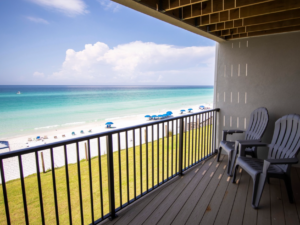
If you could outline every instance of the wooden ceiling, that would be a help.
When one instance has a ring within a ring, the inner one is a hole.
[[[300,0],[134,0],[159,12],[175,18],[196,28],[226,40],[257,36],[271,34],[286,32],[296,31],[300,30]]]

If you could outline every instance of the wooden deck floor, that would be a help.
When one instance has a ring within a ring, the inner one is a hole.
[[[223,155],[219,164],[215,157],[207,160],[200,165],[196,166],[185,173],[184,177],[178,177],[134,203],[118,213],[118,218],[112,221],[107,220],[102,223],[106,225],[115,224],[145,224],[149,225],[158,224],[203,224],[207,225],[212,224],[230,224],[234,225],[243,224],[261,224],[265,225],[274,224],[299,224],[300,208],[300,169],[293,168],[292,172],[295,203],[290,205],[284,184],[280,181],[275,179],[271,179],[271,184],[266,184],[260,205],[260,209],[255,210],[251,207],[252,185],[252,180],[248,174],[240,170],[237,177],[239,183],[235,184],[231,184],[231,178],[227,176],[226,169],[227,157]]]

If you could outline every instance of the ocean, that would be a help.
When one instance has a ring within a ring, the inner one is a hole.
[[[38,130],[53,129],[57,127],[65,127],[79,125],[107,120],[117,118],[129,116],[156,113],[161,113],[173,109],[183,108],[187,109],[189,106],[199,104],[211,104],[213,101],[213,86],[32,86],[0,85],[0,139],[16,136],[24,135]],[[21,94],[17,94],[20,90]]]

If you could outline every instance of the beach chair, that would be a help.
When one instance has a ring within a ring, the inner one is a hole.
[[[297,156],[300,148],[300,115],[291,114],[282,117],[275,122],[275,126],[272,141],[270,145],[256,141],[249,142],[243,141],[235,141],[239,146],[240,157],[237,158],[232,182],[235,183],[236,175],[238,168],[242,167],[244,171],[248,173],[253,180],[252,207],[256,209],[258,208],[261,197],[264,187],[266,179],[275,178],[283,179],[287,190],[287,195],[291,204],[293,201],[293,192],[291,184],[291,165],[299,163],[298,162]],[[245,157],[245,150],[248,148],[259,147],[262,146],[269,146],[268,156],[266,160]]]
[[[54,139],[57,139],[57,136],[54,136]]]
[[[62,137],[65,138],[66,137],[63,133]]]
[[[32,138],[28,138],[28,141],[32,141]]]
[[[227,139],[227,135],[231,135],[235,133],[243,133],[245,132],[245,136],[244,140],[260,140],[265,131],[266,128],[268,123],[269,118],[267,109],[263,107],[262,107],[255,110],[251,113],[249,122],[248,127],[246,131],[240,130],[223,130],[222,140],[219,147],[217,160],[219,163],[220,156],[222,149],[228,156],[227,171],[227,175],[232,176],[232,170],[234,165],[234,161],[232,156],[235,148],[236,147],[235,142],[225,140]],[[251,148],[247,148],[246,151],[246,155],[249,155],[255,158],[257,157],[257,153],[255,147]]]

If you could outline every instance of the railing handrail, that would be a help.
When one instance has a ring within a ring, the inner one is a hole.
[[[220,108],[213,108],[215,109],[206,110],[199,112],[186,114],[174,117],[156,121],[140,124],[128,127],[125,127],[102,132],[88,135],[80,137],[77,137],[70,139],[56,142],[42,145],[40,146],[36,146],[12,151],[3,153],[0,154],[0,160],[7,158],[14,157],[19,155],[33,153],[38,151],[45,150],[52,148],[58,147],[69,144],[74,144],[74,143],[88,140],[92,139],[106,136],[112,134],[118,133],[125,132],[129,130],[138,129],[143,127],[155,125],[174,120],[201,114],[215,111],[218,112],[220,111]]]

